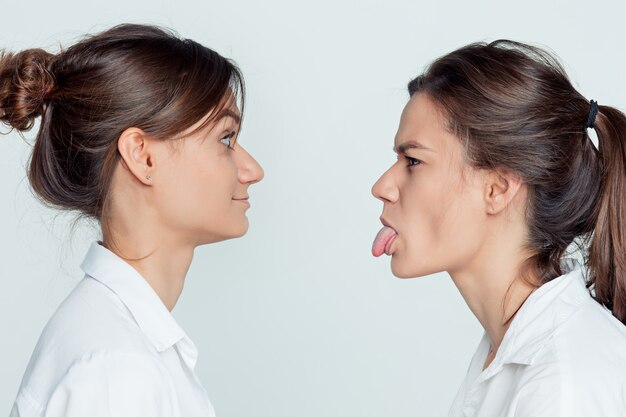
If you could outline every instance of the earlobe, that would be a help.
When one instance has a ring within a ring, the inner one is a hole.
[[[152,142],[148,136],[139,128],[132,127],[125,130],[120,136],[117,142],[119,152],[123,163],[122,164],[137,180],[146,185],[152,185],[152,178],[154,171],[154,156],[150,145]]]

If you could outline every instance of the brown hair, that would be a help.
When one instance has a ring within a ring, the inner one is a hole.
[[[498,40],[490,43],[474,43],[454,51],[434,61],[423,74],[412,80],[408,85],[410,95],[423,92],[430,96],[446,116],[449,130],[462,141],[468,163],[478,169],[505,169],[520,175],[529,190],[526,210],[527,238],[523,246],[532,254],[522,266],[519,276],[538,286],[562,274],[560,261],[568,246],[576,239],[589,247],[584,261],[588,268],[588,285],[593,287],[594,298],[609,309],[622,323],[626,321],[626,115],[614,108],[600,104],[594,124],[600,148],[595,148],[587,132],[587,123],[591,103],[573,87],[560,63],[547,52],[539,48],[507,40]]]
[[[32,129],[36,117],[41,116],[41,122],[30,161],[28,177],[35,194],[47,205],[58,208],[72,210],[102,222],[112,173],[120,158],[116,141],[122,132],[129,127],[138,127],[151,137],[164,138],[177,135],[203,118],[212,109],[211,115],[199,128],[217,118],[231,96],[238,100],[243,114],[244,88],[243,78],[238,68],[228,59],[190,39],[181,39],[168,30],[148,25],[123,24],[84,39],[55,55],[40,49],[30,49],[14,53],[0,53],[0,121],[19,131]]]

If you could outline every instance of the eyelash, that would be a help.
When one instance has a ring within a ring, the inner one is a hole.
[[[220,139],[220,142],[229,148],[229,149],[234,150],[234,148],[232,145],[232,138],[234,137],[235,133],[236,132],[232,131],[225,136]],[[228,144],[221,142],[225,140],[228,140]]]
[[[406,160],[407,158],[408,163],[407,167],[409,168],[422,164],[422,161],[411,157],[405,156]]]

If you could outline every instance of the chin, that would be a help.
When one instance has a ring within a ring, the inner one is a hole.
[[[233,234],[231,238],[239,238],[243,236],[247,233],[248,229],[247,225],[246,228],[237,232]]]
[[[415,278],[427,275],[429,273],[425,273],[418,268],[413,265],[409,265],[396,257],[392,257],[391,264],[391,270],[393,275],[398,278],[404,279],[411,278]]]
[[[243,220],[240,225],[240,229],[237,237],[240,237],[246,234],[249,228],[249,221],[246,215],[245,217],[245,214]]]
[[[392,270],[392,274],[396,277],[402,279],[414,278],[418,276],[407,271],[397,268],[392,267],[391,270]]]
[[[211,244],[241,237],[247,233],[248,227],[248,223],[246,219],[246,222],[233,228],[228,230],[212,231],[205,231],[197,243],[197,245]]]
[[[249,228],[249,223],[247,218],[246,217],[245,221],[241,222],[242,223],[236,226],[238,227],[233,228],[228,235],[224,240],[229,239],[238,238],[244,236],[247,232]]]

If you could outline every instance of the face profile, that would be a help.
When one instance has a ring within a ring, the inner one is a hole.
[[[427,94],[416,94],[409,101],[403,111],[393,148],[397,155],[397,160],[372,187],[372,194],[384,203],[381,221],[384,226],[373,243],[373,255],[380,256],[383,252],[391,256],[391,268],[394,275],[403,278],[422,276],[448,270],[453,270],[459,265],[468,264],[480,249],[481,236],[486,233],[485,220],[485,205],[481,198],[484,188],[483,173],[470,167],[464,160],[464,151],[460,140],[446,128],[446,119]]]
[[[148,137],[137,129],[129,129],[121,135],[118,146],[122,155],[121,163],[114,176],[113,205],[135,206],[140,203],[132,201],[139,195],[149,203],[149,215],[168,230],[162,233],[173,235],[196,246],[242,236],[248,229],[247,210],[250,206],[248,187],[263,179],[263,169],[237,140],[242,116],[234,101],[230,99],[228,104],[212,122],[204,123],[211,115],[210,111],[205,117],[170,140],[161,140]],[[116,191],[118,185],[123,188]]]

